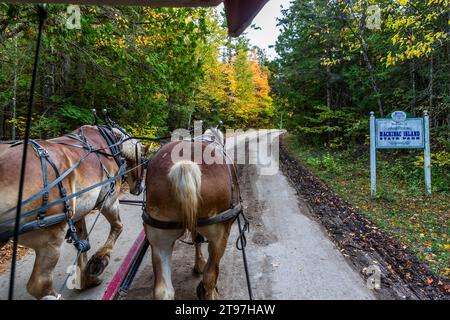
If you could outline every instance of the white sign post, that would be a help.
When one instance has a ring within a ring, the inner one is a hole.
[[[390,118],[384,118],[376,119],[373,112],[370,113],[370,155],[371,197],[374,198],[376,194],[376,149],[399,149],[404,148],[411,149],[415,148],[424,149],[424,164],[426,191],[431,196],[431,179],[430,156],[429,121],[428,111],[424,111],[424,118],[408,118],[406,113],[402,111],[396,111],[392,113]]]
[[[370,112],[370,167],[371,189],[371,197],[374,198],[376,194],[376,157],[375,134],[375,121],[374,112]]]
[[[430,145],[429,124],[429,118],[427,110],[425,110],[424,113],[424,136],[425,140],[424,155],[424,167],[425,175],[426,191],[430,196],[432,192],[431,187],[431,168],[430,149]]]

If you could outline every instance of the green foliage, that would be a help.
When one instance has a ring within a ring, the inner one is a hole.
[[[444,150],[435,153],[431,153],[430,155],[431,161],[431,167],[436,167],[440,169],[446,170],[450,170],[450,153]],[[424,164],[424,158],[423,154],[416,156],[416,160],[413,164],[419,167],[423,168]]]
[[[179,127],[189,127],[194,119],[201,119],[208,123],[217,123],[219,119],[227,120],[227,126],[239,126],[243,125],[260,126],[268,123],[271,116],[272,101],[267,90],[261,94],[258,80],[265,77],[267,87],[267,73],[258,69],[260,62],[253,58],[253,52],[244,38],[230,42],[216,11],[212,9],[197,8],[193,9],[155,8],[127,6],[81,6],[81,30],[65,28],[67,5],[49,4],[49,12],[44,31],[34,109],[36,113],[32,135],[44,138],[62,134],[83,124],[92,123],[91,108],[101,110],[106,108],[117,121],[134,132],[147,136],[162,136]],[[15,129],[17,139],[23,134],[21,117],[25,114],[33,62],[33,53],[37,28],[36,9],[35,5],[9,4],[0,4],[0,133],[1,139],[9,139]],[[224,46],[228,52],[226,57],[220,53]],[[15,95],[16,99],[15,112],[13,101]]]
[[[336,173],[342,173],[342,169],[339,165],[338,160],[336,157],[329,153],[324,153],[326,154],[323,154],[318,157],[311,157],[306,160],[307,164],[315,168],[319,168],[328,171]]]
[[[354,120],[359,116],[349,109],[337,110],[333,110],[323,105],[312,106],[311,116],[303,116],[302,119],[305,124],[295,126],[295,132],[302,138],[305,143],[322,145],[333,148],[339,148],[350,143],[359,142],[363,142],[365,134],[367,134],[368,126],[368,121],[359,120],[357,121]]]
[[[305,143],[339,147],[343,145],[359,145],[364,144],[368,129],[369,111],[377,111],[377,117],[395,110],[404,110],[415,116],[421,116],[423,110],[428,110],[431,118],[431,137],[434,150],[450,150],[448,130],[450,101],[450,62],[449,17],[448,13],[450,4],[448,0],[423,0],[405,1],[401,6],[398,0],[369,1],[363,0],[348,1],[294,0],[279,20],[281,32],[275,47],[279,57],[270,64],[272,93],[276,106],[276,118],[287,129],[301,135]],[[377,4],[381,10],[381,25],[379,29],[371,29],[366,26],[367,6]]]

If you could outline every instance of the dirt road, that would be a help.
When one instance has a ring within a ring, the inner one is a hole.
[[[253,292],[256,299],[374,299],[372,292],[365,286],[361,277],[349,266],[340,252],[329,239],[318,223],[310,218],[308,209],[298,201],[297,195],[280,171],[273,175],[262,175],[261,168],[257,165],[241,165],[239,171],[242,195],[247,214],[251,224],[251,231],[248,237],[247,251]],[[222,299],[248,299],[241,252],[236,249],[235,242],[237,235],[237,224],[235,224],[230,236],[226,252],[222,260],[218,286],[219,293]],[[201,277],[193,275],[194,251],[192,247],[178,241],[175,246],[173,281],[177,299],[196,299],[195,289]],[[127,299],[152,299],[153,278],[150,259],[148,253],[128,295]],[[237,137],[237,145],[245,143],[245,138],[257,139],[259,134],[252,133]],[[248,158],[255,159],[258,151],[250,146]],[[281,132],[271,131],[270,139],[275,140]],[[269,159],[259,159],[264,164]],[[259,136],[266,134],[269,132],[262,132]]]
[[[241,165],[239,171],[244,206],[251,224],[251,231],[248,237],[247,251],[253,292],[256,299],[374,299],[374,295],[357,272],[353,270],[316,221],[310,217],[307,207],[300,202],[294,190],[280,171],[272,175],[264,175],[264,165]],[[114,252],[109,266],[102,277],[104,281],[99,287],[81,292],[66,289],[62,295],[67,299],[100,299],[109,281],[142,227],[139,207],[122,206],[122,217],[125,227]],[[222,260],[218,286],[221,299],[248,299],[241,252],[236,249],[237,225],[234,224],[225,255]],[[192,246],[177,241],[173,258],[173,282],[176,293],[176,299],[197,299],[195,289],[201,278],[193,274],[194,250]],[[153,277],[149,252],[148,251],[126,299],[152,299]],[[19,264],[18,276],[16,282],[16,299],[30,299],[24,288],[31,270],[33,258],[30,253]],[[75,251],[66,243],[55,276],[55,282],[58,288],[62,284],[67,268],[72,262]],[[252,140],[268,137],[275,145],[280,131],[270,131],[247,133],[237,137],[235,145],[242,146],[247,139]],[[106,237],[108,226],[102,217],[92,237],[94,248]],[[277,154],[267,155],[250,146],[248,155],[250,159],[260,158],[260,162],[265,163],[272,158],[276,162]],[[8,271],[0,274],[0,299],[6,299],[8,286]]]

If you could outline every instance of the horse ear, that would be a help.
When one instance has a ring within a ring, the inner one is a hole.
[[[151,147],[150,145],[145,145],[144,148],[144,155],[148,155]]]
[[[123,135],[120,131],[121,130],[119,130],[115,128],[113,128],[112,131],[113,134],[116,139],[118,140],[122,139]]]

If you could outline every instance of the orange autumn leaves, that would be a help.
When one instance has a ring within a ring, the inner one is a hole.
[[[200,88],[200,92],[198,102],[199,108],[206,112],[216,112],[218,117],[231,127],[241,127],[245,128],[254,127],[263,127],[269,124],[273,114],[272,98],[270,96],[270,88],[268,80],[268,70],[260,64],[259,60],[255,52],[243,50],[237,52],[232,56],[227,56],[220,59],[215,59],[212,63],[205,65],[205,80]]]

